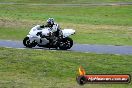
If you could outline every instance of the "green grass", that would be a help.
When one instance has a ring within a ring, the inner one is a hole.
[[[62,28],[71,28],[76,29],[76,35],[71,37],[78,43],[101,44],[125,45],[132,45],[132,19],[131,21],[132,15],[132,6],[89,6],[85,7],[83,6],[79,7],[55,6],[42,6],[20,5],[4,5],[0,4],[0,39],[15,40],[22,40],[33,26],[37,24],[44,24],[47,18],[54,17],[56,21],[60,24]],[[128,74],[132,75],[131,65],[132,63],[132,55],[110,55],[104,54],[84,53],[65,51],[40,50],[27,49],[25,50],[14,49],[0,48],[0,88],[40,88],[44,87],[44,88],[48,87],[62,88],[60,87],[69,88],[80,88],[81,86],[76,83],[76,77],[78,73],[78,68],[81,64],[85,69],[87,74]],[[132,0],[0,0],[0,2],[5,2],[28,3],[37,3],[60,4],[71,3],[75,4],[80,3],[91,3],[114,2],[132,2]],[[83,88],[132,88],[132,83],[128,84],[87,84],[81,87]]]
[[[62,22],[78,24],[96,24],[101,25],[99,24],[114,25],[127,25],[131,26],[132,24],[130,17],[131,19],[132,17],[132,12],[131,14],[132,8],[131,10],[132,6],[106,6],[88,7],[68,7],[46,6],[37,6],[19,5],[0,5],[1,10],[0,11],[1,14],[0,15],[1,18],[7,18],[21,20],[25,19],[30,20],[39,20],[43,21],[47,19],[49,17],[54,17],[58,22]]]
[[[107,2],[131,2],[132,0],[0,0],[0,2],[9,2],[22,3],[40,3],[53,4],[58,3],[56,4],[70,3],[76,4],[77,3],[94,3]]]
[[[76,30],[76,35],[72,37],[77,43],[99,44],[103,44],[122,45],[132,45],[132,25],[132,19],[131,21],[132,15],[132,6],[101,6],[73,7],[69,7],[61,6],[63,7],[57,6],[39,6],[21,5],[0,5],[1,10],[0,11],[0,38],[1,39],[23,40],[23,39],[32,27],[33,26],[37,24],[44,24],[45,21],[50,17],[54,17],[57,22],[59,23],[62,28],[72,28]]]
[[[17,88],[40,88],[45,87],[43,88],[50,87],[63,87],[77,88],[81,87],[77,84],[75,79],[78,73],[78,68],[81,64],[85,69],[87,74],[131,74],[132,76],[132,69],[131,71],[132,65],[131,67],[132,61],[131,61],[132,56],[122,55],[114,55],[100,54],[84,53],[80,53],[67,51],[37,50],[33,50],[29,49],[25,50],[12,49],[0,48],[0,87],[5,88],[3,87],[10,88],[10,87]],[[131,88],[132,84],[87,84],[82,87],[97,88],[120,88]]]
[[[28,35],[27,30],[23,29],[18,28],[20,29],[8,28],[4,28],[0,27],[2,30],[0,34],[1,34],[1,39],[6,39],[4,40],[8,39],[9,41],[9,39],[16,40],[21,39],[21,41],[23,37],[24,39],[24,35],[25,37],[27,33]]]

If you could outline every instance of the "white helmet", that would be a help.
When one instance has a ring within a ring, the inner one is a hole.
[[[54,23],[54,19],[53,18],[49,18],[47,21],[48,24],[53,25]]]

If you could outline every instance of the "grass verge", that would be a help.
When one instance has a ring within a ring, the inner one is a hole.
[[[32,88],[51,87],[62,87],[66,88],[68,87],[73,88],[77,88],[81,87],[77,84],[75,79],[78,73],[78,68],[81,64],[85,69],[87,74],[92,74],[132,74],[131,66],[132,62],[132,56],[124,55],[112,55],[102,54],[84,53],[65,51],[59,51],[39,50],[28,49],[24,50],[14,49],[0,48],[0,87],[11,87],[18,88],[16,87],[23,88]],[[131,83],[129,84],[87,84],[82,87],[86,88],[84,87],[95,88],[120,88],[131,88],[132,84]]]
[[[132,20],[129,18],[132,18],[132,11],[131,6],[101,6],[75,7],[69,6],[71,7],[59,6],[44,6],[16,5],[0,5],[1,10],[0,11],[0,36],[1,34],[0,39],[23,40],[23,39],[28,33],[32,26],[36,25],[37,24],[44,24],[45,20],[50,17],[54,17],[57,22],[59,23],[62,28],[72,28],[76,30],[76,35],[72,37],[77,43],[99,44],[103,44],[122,45],[132,45]]]
[[[70,3],[75,4],[88,3],[97,3],[104,2],[102,3],[107,2],[129,2],[132,0],[99,0],[101,1],[95,0],[21,0],[23,1],[19,0],[3,0],[5,1],[1,0],[0,1],[1,2],[8,2],[21,3],[38,3],[51,4],[56,4],[54,3],[59,4],[67,4],[65,3],[72,4]]]

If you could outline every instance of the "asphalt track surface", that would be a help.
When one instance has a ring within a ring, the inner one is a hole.
[[[121,46],[107,45],[97,45],[83,44],[74,44],[72,48],[69,50],[67,51],[80,52],[90,53],[105,54],[115,54],[119,55],[122,54],[127,55],[131,55],[132,53],[132,46]],[[21,49],[27,49],[25,46],[24,47],[22,41],[18,41],[4,40],[0,40],[0,47],[14,48]],[[36,47],[32,49],[43,50],[48,50],[48,48],[39,47]],[[54,50],[56,49],[52,49],[50,50]]]

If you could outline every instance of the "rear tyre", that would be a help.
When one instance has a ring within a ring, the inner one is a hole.
[[[23,41],[23,45],[29,48],[35,47],[37,44],[34,40],[31,44],[30,41],[29,37],[25,37]]]
[[[64,50],[70,49],[73,45],[73,40],[69,37],[64,38],[62,41],[61,41],[59,45],[59,49]]]

